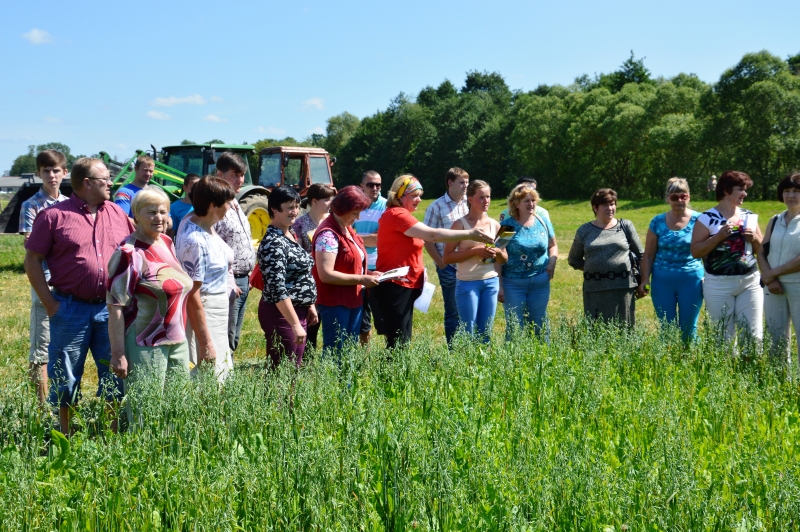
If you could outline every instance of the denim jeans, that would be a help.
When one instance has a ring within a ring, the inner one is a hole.
[[[48,355],[48,376],[51,381],[50,402],[60,407],[73,405],[77,402],[87,354],[90,349],[98,371],[98,389],[96,395],[110,401],[122,398],[123,382],[110,371],[110,343],[108,331],[108,311],[105,303],[92,304],[76,301],[72,297],[54,293],[53,297],[61,303],[58,310],[50,319],[50,341]]]
[[[499,289],[499,280],[497,276],[488,279],[469,281],[456,280],[456,299],[459,317],[467,333],[480,335],[482,340],[488,343],[491,334],[496,308]]]
[[[703,270],[697,270],[693,272],[680,272],[661,270],[653,270],[651,280],[651,298],[658,318],[663,322],[671,323],[677,321],[682,333],[684,341],[691,341],[696,335],[697,324],[703,301]]]
[[[502,281],[504,296],[504,308],[506,316],[506,333],[507,339],[511,336],[515,328],[523,328],[532,323],[537,334],[541,334],[544,327],[547,307],[550,295],[550,282],[548,273],[545,271],[530,277],[518,279],[504,277]]]
[[[447,265],[444,269],[437,268],[437,272],[444,302],[444,326],[447,343],[450,344],[457,330],[459,323],[459,313],[456,301],[456,268],[452,265]]]
[[[238,288],[242,290],[241,295],[230,302],[228,324],[228,342],[232,353],[236,349],[239,342],[245,314],[247,298],[249,294],[249,275],[243,277],[235,278],[235,282]]]
[[[323,351],[326,356],[333,355],[339,364],[342,349],[347,342],[358,342],[361,326],[363,307],[349,308],[342,305],[330,306],[317,304],[317,309],[321,325],[323,337]]]

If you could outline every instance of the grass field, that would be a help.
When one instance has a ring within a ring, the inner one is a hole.
[[[69,442],[51,433],[48,419],[37,412],[32,391],[25,381],[29,289],[23,272],[21,238],[0,237],[0,528],[6,530],[287,530],[797,530],[800,526],[800,469],[795,451],[800,451],[800,399],[796,371],[760,358],[747,362],[732,359],[714,331],[704,326],[699,344],[684,349],[675,331],[659,331],[649,298],[637,303],[637,331],[625,333],[603,327],[591,328],[581,321],[581,276],[567,266],[565,258],[576,228],[593,217],[587,202],[546,202],[561,248],[549,310],[553,325],[549,345],[528,337],[501,342],[504,320],[499,308],[492,345],[474,345],[462,340],[449,352],[444,343],[441,296],[436,293],[430,314],[416,314],[413,346],[387,364],[378,340],[368,350],[348,350],[342,371],[316,357],[298,373],[288,366],[266,378],[263,371],[264,343],[256,317],[257,293],[250,300],[235,376],[220,390],[211,379],[170,383],[163,396],[149,389],[139,399],[145,418],[137,430],[114,436],[97,402],[83,399],[79,419],[84,428]],[[649,219],[666,208],[661,202],[621,203],[617,216],[633,220],[643,241]],[[745,204],[760,215],[763,229],[768,216],[782,209],[777,201]],[[84,389],[93,392],[93,368]]]

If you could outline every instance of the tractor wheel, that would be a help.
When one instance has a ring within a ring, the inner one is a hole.
[[[254,248],[257,248],[266,233],[270,220],[268,208],[268,197],[265,195],[250,195],[239,202],[249,222]]]

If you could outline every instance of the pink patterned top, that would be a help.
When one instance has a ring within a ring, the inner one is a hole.
[[[123,306],[126,335],[135,330],[137,345],[145,347],[180,343],[186,341],[186,300],[194,282],[184,271],[177,260],[172,240],[165,235],[161,235],[162,242],[150,245],[140,241],[132,235],[113,253],[108,265],[109,276],[107,298],[107,304]]]

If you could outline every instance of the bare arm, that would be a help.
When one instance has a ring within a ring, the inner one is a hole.
[[[320,279],[323,283],[335,285],[363,285],[369,288],[379,285],[374,275],[365,275],[349,274],[341,272],[335,270],[336,253],[316,251],[317,262],[315,266]]]
[[[366,247],[377,247],[377,233],[368,234],[360,235]]]
[[[698,259],[703,258],[713,251],[719,244],[732,234],[731,226],[726,224],[720,228],[719,232],[715,235],[711,236],[709,229],[701,223],[695,223],[693,231],[690,250],[693,257]]]
[[[548,262],[546,269],[550,280],[553,279],[557,261],[558,257],[558,246],[555,237],[551,237],[548,242],[548,253],[549,257]]]
[[[110,368],[115,375],[124,380],[128,374],[128,363],[125,350],[125,329],[123,313],[123,306],[108,304],[108,328],[111,351],[111,355]]]
[[[213,362],[216,358],[216,353],[206,323],[204,310],[200,296],[201,281],[194,281],[192,289],[189,293],[187,300],[187,315],[190,322],[196,338],[198,361]]]
[[[53,297],[47,283],[41,263],[45,260],[45,256],[27,249],[24,261],[24,267],[30,283],[46,310],[48,317],[52,317],[57,311],[61,303]]]
[[[644,287],[649,284],[654,260],[658,247],[658,238],[649,228],[646,235],[645,250],[642,256],[641,263],[641,267],[642,279],[638,289],[639,295],[641,298],[649,291]]]
[[[421,239],[430,242],[456,242],[462,240],[469,239],[493,244],[494,238],[485,231],[486,230],[474,228],[470,230],[458,230],[438,228],[437,229],[431,228],[420,222],[418,222],[404,233],[408,237]]]
[[[425,242],[424,247],[438,268],[443,269],[446,265],[443,260],[443,257],[439,253],[434,242]]]

